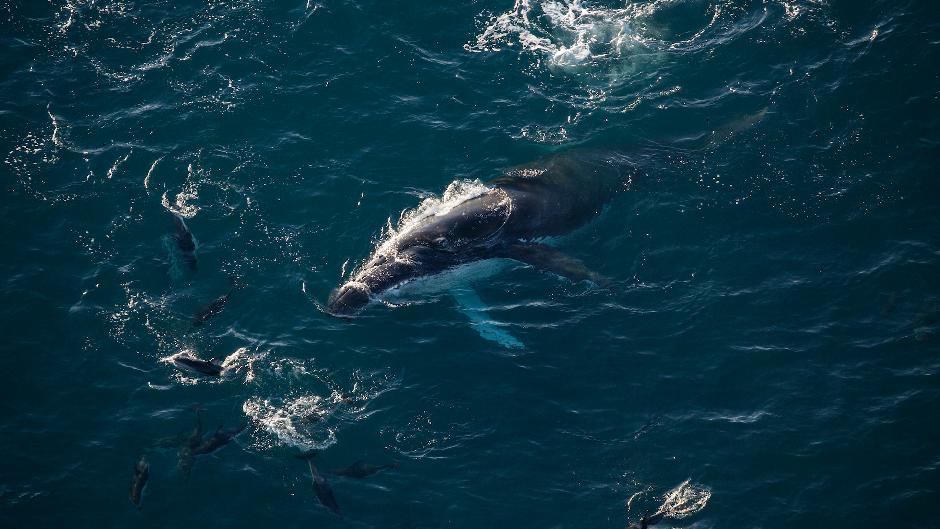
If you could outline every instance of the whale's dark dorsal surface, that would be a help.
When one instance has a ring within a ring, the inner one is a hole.
[[[331,293],[327,311],[335,315],[353,315],[373,298],[412,280],[437,274],[466,263],[495,258],[512,259],[541,268],[573,280],[603,281],[602,277],[589,270],[583,263],[547,245],[533,242],[541,238],[567,234],[593,219],[612,198],[630,185],[633,166],[625,155],[613,152],[591,151],[572,151],[511,169],[490,182],[478,192],[434,213],[417,219],[379,244],[369,259],[353,273],[351,279]]]

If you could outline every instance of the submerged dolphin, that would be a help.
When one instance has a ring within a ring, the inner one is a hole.
[[[195,329],[204,325],[210,320],[222,312],[234,291],[244,288],[244,285],[238,283],[235,278],[230,278],[231,286],[228,292],[212,301],[197,312],[192,319],[191,324],[191,329]]]
[[[222,312],[230,297],[231,291],[217,298],[201,309],[192,319],[192,327],[195,328],[201,326],[217,315]]]
[[[658,512],[652,516],[644,515],[641,519],[639,524],[631,524],[627,529],[646,529],[650,526],[655,525],[663,519],[665,513]]]
[[[176,242],[177,246],[181,252],[184,260],[191,270],[195,271],[197,267],[197,261],[195,253],[197,247],[195,238],[183,219],[180,215],[173,213],[174,223],[175,229],[173,237]]]
[[[243,423],[239,426],[231,429],[225,429],[220,425],[212,436],[194,448],[192,452],[195,455],[203,455],[211,453],[226,445],[233,440],[236,436],[247,428],[247,423]]]
[[[316,450],[311,450],[297,456],[299,458],[307,461],[315,493],[321,504],[337,515],[342,516],[334,494],[328,482],[318,471],[312,460],[317,454]]]
[[[425,217],[380,245],[347,282],[332,292],[326,309],[331,315],[352,316],[375,298],[412,280],[435,275],[468,263],[497,258],[511,259],[540,268],[575,281],[587,280],[601,284],[606,282],[604,277],[590,270],[580,261],[536,240],[543,238],[567,234],[594,218],[613,197],[629,187],[635,167],[626,156],[616,152],[572,151],[512,169],[490,182],[486,191],[466,199],[445,212]]]
[[[333,469],[329,472],[335,475],[361,479],[369,476],[386,469],[396,469],[400,466],[396,461],[390,464],[380,465],[374,465],[368,464],[361,460],[358,460],[348,467]]]
[[[141,456],[140,460],[135,464],[134,475],[129,495],[129,501],[139,509],[141,508],[142,494],[147,482],[149,478],[149,465],[145,456]]]
[[[203,443],[203,425],[201,412],[202,408],[197,406],[193,408],[196,417],[196,427],[187,435],[180,436],[179,440],[178,459],[178,466],[184,477],[188,479],[195,463],[195,449]]]

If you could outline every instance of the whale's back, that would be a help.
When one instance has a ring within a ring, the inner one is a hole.
[[[512,224],[520,234],[528,233],[535,237],[561,235],[579,227],[598,214],[608,202],[630,186],[635,169],[626,156],[615,151],[581,150],[554,155],[523,165],[508,169],[503,175],[492,180],[491,185],[506,190],[520,208],[513,207],[513,214],[517,217]]]

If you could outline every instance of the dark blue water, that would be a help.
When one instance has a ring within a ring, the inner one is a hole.
[[[0,424],[0,523],[5,527],[624,527],[662,509],[664,527],[937,527],[940,492],[940,184],[940,11],[929,1],[741,0],[399,2],[12,0],[0,2],[0,108],[3,394]],[[572,282],[517,263],[471,284],[482,303],[473,313],[445,293],[371,305],[351,322],[329,317],[319,309],[330,293],[423,199],[434,205],[448,185],[477,186],[509,167],[580,147],[630,153],[635,182],[586,227],[552,243],[613,280],[609,287]],[[316,501],[306,464],[294,455],[313,448],[321,471],[362,461],[401,465],[361,480],[327,476],[344,516],[336,517]],[[248,422],[248,429],[220,450],[197,458],[188,480],[179,468],[177,435],[194,429],[193,405],[202,405],[206,433]],[[223,379],[198,378],[175,369],[166,359],[182,352],[227,362]],[[172,211],[182,215],[198,241],[196,271],[189,270],[174,242]],[[139,511],[127,500],[135,464],[145,454],[151,469]],[[484,337],[469,322],[475,313],[524,344],[512,349]],[[238,283],[223,311],[194,332],[190,321],[200,308],[229,290]]]

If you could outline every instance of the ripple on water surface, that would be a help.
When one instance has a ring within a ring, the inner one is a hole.
[[[3,5],[0,159],[7,172],[3,248],[8,405],[0,445],[10,456],[0,467],[0,520],[11,526],[95,521],[97,527],[341,523],[316,504],[307,467],[291,455],[315,449],[323,469],[400,460],[400,468],[362,481],[329,477],[348,522],[364,526],[623,527],[660,511],[672,526],[851,527],[897,523],[926,528],[934,525],[940,319],[936,166],[938,30],[936,9],[924,2],[852,3],[817,0],[504,0],[451,5],[328,2],[64,0]],[[330,290],[417,223],[489,188],[486,181],[512,166],[579,146],[628,152],[638,174],[632,187],[582,230],[552,243],[614,280],[608,289],[576,284],[507,261],[474,279],[470,311],[447,290],[387,300],[348,322],[318,310]],[[206,407],[207,433],[249,419],[254,426],[180,476],[178,450],[156,442],[193,428],[191,405]],[[126,500],[134,465],[145,451],[152,470],[139,513]],[[217,379],[179,371],[170,360],[180,354],[217,361],[225,369]],[[194,237],[196,266],[190,268],[174,238],[173,213],[184,218]],[[525,346],[512,349],[480,337],[479,324],[505,331]],[[228,292],[225,308],[194,329],[193,316]]]

